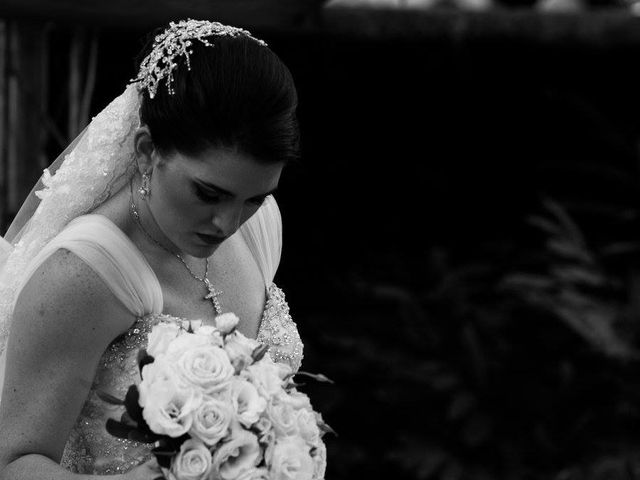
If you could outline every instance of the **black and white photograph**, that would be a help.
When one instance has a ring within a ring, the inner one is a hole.
[[[635,0],[180,0],[0,0],[0,480],[281,480],[640,480],[640,2]]]

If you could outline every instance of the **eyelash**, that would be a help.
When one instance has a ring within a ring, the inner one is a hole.
[[[207,194],[200,188],[196,186],[195,191],[196,194],[198,198],[204,202],[209,203],[215,203],[219,201],[221,197],[217,196],[211,196]]]
[[[212,196],[207,194],[200,188],[196,186],[195,191],[198,198],[204,202],[212,204],[216,203],[220,200],[220,196]],[[254,199],[250,200],[250,204],[251,203],[257,206],[261,206],[264,201],[265,201],[266,197],[260,197],[262,198]]]

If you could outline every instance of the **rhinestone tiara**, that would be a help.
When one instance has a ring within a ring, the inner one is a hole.
[[[266,42],[252,36],[247,30],[210,21],[188,19],[177,22],[170,22],[169,27],[162,33],[156,36],[151,52],[141,62],[140,69],[137,77],[131,80],[131,83],[138,83],[139,90],[147,89],[151,100],[155,97],[160,82],[165,78],[168,93],[173,96],[173,73],[177,66],[177,58],[184,55],[188,70],[190,70],[190,54],[194,53],[191,48],[194,39],[209,47],[216,46],[206,39],[212,36],[234,36],[243,35],[252,39],[262,46],[267,46]]]

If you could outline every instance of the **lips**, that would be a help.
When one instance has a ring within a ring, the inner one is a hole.
[[[199,233],[197,233],[197,235],[201,240],[207,244],[212,245],[219,245],[225,239],[220,237]]]

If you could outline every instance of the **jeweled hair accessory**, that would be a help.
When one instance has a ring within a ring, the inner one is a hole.
[[[151,52],[143,60],[137,77],[131,80],[132,83],[139,83],[138,87],[140,90],[147,88],[151,100],[155,97],[160,81],[166,79],[167,90],[170,95],[175,94],[172,86],[173,78],[173,71],[177,68],[176,58],[184,55],[188,70],[191,69],[189,55],[193,53],[191,46],[196,39],[206,46],[211,47],[216,46],[206,39],[212,36],[234,36],[242,35],[252,39],[262,46],[267,46],[266,42],[252,36],[247,30],[214,22],[188,19],[177,22],[170,22],[169,26],[163,33],[156,36]]]

